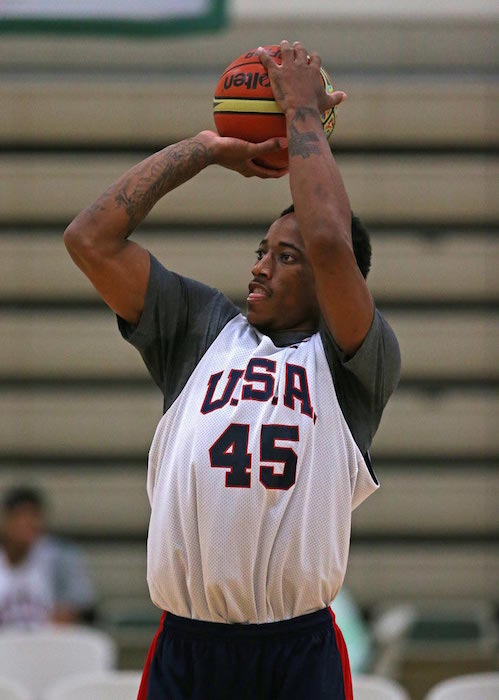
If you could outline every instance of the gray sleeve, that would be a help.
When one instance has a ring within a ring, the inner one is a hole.
[[[399,347],[395,334],[380,312],[376,309],[371,327],[362,345],[352,357],[348,358],[337,346],[329,330],[323,324],[321,328],[321,336],[331,372],[337,396],[345,419],[356,442],[363,455],[368,452],[382,416],[383,410],[389,398],[396,388],[399,380],[401,363]]]
[[[68,605],[78,610],[85,610],[91,608],[95,602],[94,587],[84,563],[82,555],[74,546],[65,542],[56,542],[55,547],[55,582],[57,603]]]
[[[167,270],[155,257],[151,255],[151,268],[144,308],[137,327],[118,317],[118,326],[123,337],[138,349],[152,377],[163,393],[165,400],[165,411],[171,405],[182,389],[198,362],[226,324],[239,313],[239,309],[220,292],[215,289]]]

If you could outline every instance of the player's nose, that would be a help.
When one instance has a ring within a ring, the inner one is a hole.
[[[262,276],[268,278],[270,278],[272,274],[272,260],[271,256],[269,252],[263,254],[261,258],[256,260],[253,266],[251,271],[254,277]]]

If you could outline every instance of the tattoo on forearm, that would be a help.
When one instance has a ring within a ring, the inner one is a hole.
[[[309,116],[318,118],[319,116],[318,110],[310,107],[301,107],[297,108],[292,120],[293,122],[297,122],[304,121]]]
[[[315,132],[299,132],[293,123],[290,128],[290,137],[288,147],[290,156],[300,156],[303,158],[307,158],[312,155],[316,155],[320,153],[320,148],[318,144],[319,139]]]
[[[124,208],[129,219],[128,233],[132,232],[145,217],[160,198],[169,191],[175,188],[194,176],[209,162],[210,156],[207,148],[196,140],[188,140],[174,145],[167,149],[161,159],[146,167],[143,172],[138,172],[134,180],[130,180],[115,193],[114,199],[118,207]]]
[[[317,110],[310,108],[303,107],[296,110],[290,125],[290,137],[288,147],[290,156],[300,156],[305,159],[313,155],[317,155],[320,153],[319,138],[315,132],[311,131],[301,132],[297,129],[296,124],[305,121],[307,116],[319,116]]]

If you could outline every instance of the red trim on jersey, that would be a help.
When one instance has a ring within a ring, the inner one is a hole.
[[[353,700],[352,680],[349,660],[347,648],[342,633],[335,620],[335,616],[331,608],[328,608],[332,619],[333,628],[335,633],[336,643],[340,656],[343,673],[345,700]]]
[[[163,612],[161,616],[159,627],[152,641],[144,666],[140,685],[138,693],[137,700],[147,700],[150,669],[156,650],[158,639],[163,627],[167,612]]]

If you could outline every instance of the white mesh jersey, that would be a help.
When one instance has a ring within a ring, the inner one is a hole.
[[[276,347],[268,336],[260,334],[241,314],[229,321],[201,359],[186,384],[157,427],[149,455],[148,492],[152,510],[148,538],[148,580],[152,601],[159,607],[184,617],[216,622],[266,623],[303,615],[331,604],[345,576],[350,541],[351,511],[378,487],[343,417],[319,333],[288,347]]]

